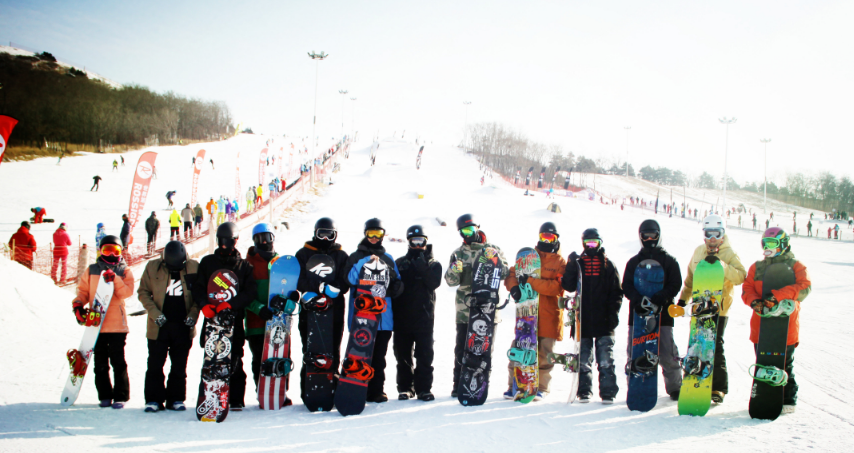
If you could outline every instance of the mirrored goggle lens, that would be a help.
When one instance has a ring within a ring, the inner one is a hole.
[[[318,229],[316,233],[316,237],[320,239],[331,240],[335,238],[336,234],[335,230],[331,229]]]
[[[426,245],[427,241],[427,239],[422,237],[414,237],[409,240],[410,245],[413,247],[422,247]]]
[[[468,237],[474,235],[477,231],[477,227],[475,226],[466,226],[460,230],[460,233],[464,236]]]
[[[265,233],[261,233],[257,235],[256,236],[256,241],[259,243],[272,243],[274,238],[272,233],[266,232]]]
[[[722,238],[724,234],[722,230],[716,230],[718,229],[714,230],[704,230],[705,238],[708,239],[720,239]]]
[[[550,233],[540,233],[539,237],[541,242],[551,243],[555,242],[558,238],[556,234]]]
[[[775,249],[779,248],[780,244],[779,240],[775,238],[763,238],[762,241],[763,249]]]
[[[589,239],[583,241],[585,247],[590,248],[598,248],[601,244],[601,240],[597,239]]]
[[[101,255],[114,256],[121,256],[122,252],[122,247],[117,245],[108,244],[101,247]]]
[[[658,232],[645,232],[641,233],[642,240],[656,240],[660,237]]]
[[[383,230],[367,230],[365,234],[366,234],[366,237],[371,238],[381,238],[385,235]]]

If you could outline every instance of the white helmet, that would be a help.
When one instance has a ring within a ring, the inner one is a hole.
[[[703,220],[703,230],[720,230],[725,235],[725,226],[723,218],[718,215],[712,214],[707,216]]]

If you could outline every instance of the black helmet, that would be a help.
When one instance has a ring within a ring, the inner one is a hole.
[[[461,230],[463,228],[467,226],[473,225],[479,227],[481,226],[475,222],[471,214],[464,214],[458,218],[456,222],[457,230]]]
[[[169,271],[179,271],[185,268],[188,259],[185,247],[181,241],[172,241],[168,242],[164,249],[162,254],[163,262]]]
[[[553,222],[546,222],[541,225],[541,226],[539,230],[539,233],[550,233],[554,234],[559,237],[560,237],[556,227]]]
[[[337,230],[334,223],[333,219],[326,217],[324,217],[317,220],[315,224],[314,229],[316,231],[319,229],[328,229]]]
[[[601,240],[601,237],[598,231],[598,229],[594,228],[590,228],[583,231],[582,236],[582,240],[593,239],[597,239]]]
[[[122,242],[121,241],[117,236],[111,235],[105,235],[101,240],[99,244],[99,248],[104,245],[117,245],[121,247],[124,247]]]
[[[658,222],[652,219],[647,219],[640,224],[639,231],[639,239],[641,242],[642,247],[654,248],[660,246],[662,242],[661,230]],[[644,241],[642,237],[643,233],[658,233],[658,240]]]
[[[385,231],[385,230],[382,225],[382,221],[377,218],[368,219],[365,223],[364,231],[375,229],[377,229]]]
[[[239,237],[239,230],[236,224],[232,222],[225,222],[218,227],[216,235],[218,247],[225,246],[226,248],[233,249],[236,245],[237,240]]]
[[[421,225],[414,225],[409,227],[406,233],[406,238],[409,239],[413,237],[421,237],[428,238]]]

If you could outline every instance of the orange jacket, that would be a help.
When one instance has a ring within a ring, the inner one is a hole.
[[[529,278],[528,281],[534,290],[539,293],[538,337],[552,338],[562,342],[563,336],[562,310],[558,305],[558,297],[562,296],[564,291],[561,285],[561,280],[566,267],[566,260],[558,253],[549,253],[537,250],[541,263],[541,278]],[[513,270],[504,281],[505,287],[508,291],[519,283]]]
[[[125,268],[123,277],[116,276],[113,282],[114,290],[105,318],[102,322],[101,333],[129,333],[124,300],[132,295],[134,290],[134,278],[130,268]],[[99,264],[94,264],[78,279],[77,295],[73,300],[87,302],[91,308],[100,278],[101,270]]]
[[[794,260],[794,255],[789,251],[780,256],[754,263],[750,268],[744,282],[742,290],[742,299],[748,307],[753,300],[762,299],[762,280],[756,278],[757,263],[764,269],[766,265],[774,262],[789,261],[795,273],[796,283],[771,292],[778,301],[787,299],[796,300],[795,309],[789,318],[789,325],[787,341],[787,345],[799,345],[799,321],[800,303],[809,293],[811,289],[811,282],[806,267],[798,261]],[[750,341],[758,344],[759,327],[761,318],[754,312],[752,312],[750,324],[751,328]]]

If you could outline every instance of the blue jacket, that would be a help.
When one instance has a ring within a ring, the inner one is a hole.
[[[219,198],[221,199],[217,200],[218,212],[225,212],[225,201],[223,198]]]
[[[394,272],[390,276],[390,281],[399,280],[400,276],[397,266],[392,256],[386,252],[381,245],[373,246],[365,239],[360,244],[355,252],[349,256],[346,267],[348,280],[351,286],[350,295],[348,305],[348,330],[351,326],[354,312],[355,312],[354,301],[357,294],[356,288],[359,282],[359,274],[364,264],[370,260],[371,255],[379,256]],[[385,298],[386,304],[386,311],[379,316],[380,320],[378,330],[385,331],[393,331],[393,315],[391,298],[397,296],[394,294],[388,294]]]

